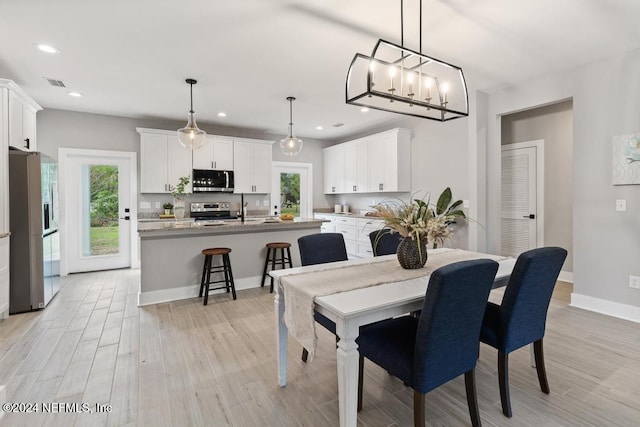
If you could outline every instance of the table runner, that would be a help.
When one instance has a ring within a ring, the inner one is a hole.
[[[280,282],[284,292],[285,308],[284,319],[290,334],[309,352],[309,361],[313,360],[315,353],[317,340],[314,317],[314,299],[318,297],[388,283],[398,282],[428,276],[439,267],[456,262],[473,259],[486,258],[498,261],[507,257],[491,255],[457,249],[447,249],[443,248],[428,252],[428,259],[424,268],[412,270],[403,269],[396,259],[357,265],[342,265],[331,268],[331,264],[326,264],[327,268],[321,271],[295,274],[281,277]]]

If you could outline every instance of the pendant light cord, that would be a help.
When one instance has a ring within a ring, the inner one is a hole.
[[[404,46],[404,36],[403,21],[404,23],[403,14],[403,0],[401,0],[401,17],[400,15],[401,21],[401,46],[405,47]]]
[[[193,87],[193,83],[190,83],[190,113],[194,114],[193,107],[193,96],[192,91]]]

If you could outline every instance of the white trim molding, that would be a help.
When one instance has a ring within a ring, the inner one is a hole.
[[[635,322],[640,324],[640,307],[615,302],[580,294],[574,292],[571,296],[571,301],[570,306],[587,310]]]
[[[573,276],[573,272],[561,271],[559,275],[558,280],[563,282],[574,283]]]
[[[154,291],[138,293],[138,306],[142,306],[162,303],[198,297],[199,289],[199,285],[182,286]],[[236,291],[260,287],[259,285],[261,276],[253,276],[234,280],[234,283]],[[210,296],[218,294],[225,293],[224,289],[210,292]],[[269,292],[270,286],[270,282],[267,277],[264,288]]]

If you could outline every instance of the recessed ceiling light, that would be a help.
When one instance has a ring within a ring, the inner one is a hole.
[[[227,115],[227,114],[223,112],[219,112],[218,115],[218,117],[226,117]]]
[[[61,52],[56,48],[52,46],[44,44],[35,44],[35,45],[40,51],[52,54]]]
[[[67,92],[69,96],[76,97],[82,97],[83,95],[81,93],[73,91],[69,92]]]
[[[369,111],[369,109],[370,108],[364,107],[359,110],[364,113],[365,113]]]
[[[316,126],[316,130],[323,130],[323,127],[321,126]]]

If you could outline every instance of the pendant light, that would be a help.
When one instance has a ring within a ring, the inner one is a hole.
[[[433,58],[422,53],[422,0],[420,0],[419,19],[419,51],[411,50],[404,45],[404,9],[402,0],[400,4],[400,45],[379,39],[370,56],[358,53],[354,56],[348,71],[346,85],[346,102],[353,105],[440,121],[445,121],[468,116],[469,112],[468,93],[462,69],[455,65]]]
[[[303,141],[297,138],[293,134],[292,107],[292,103],[296,98],[291,96],[286,98],[290,104],[290,113],[289,132],[288,136],[280,141],[280,147],[283,153],[288,156],[294,156],[298,155],[301,151],[303,147]]]
[[[207,133],[198,128],[196,123],[195,114],[193,107],[193,93],[192,91],[193,85],[197,83],[196,79],[188,78],[185,82],[190,85],[190,101],[191,101],[187,125],[177,131],[179,142],[186,148],[192,150],[200,148],[203,144]]]

